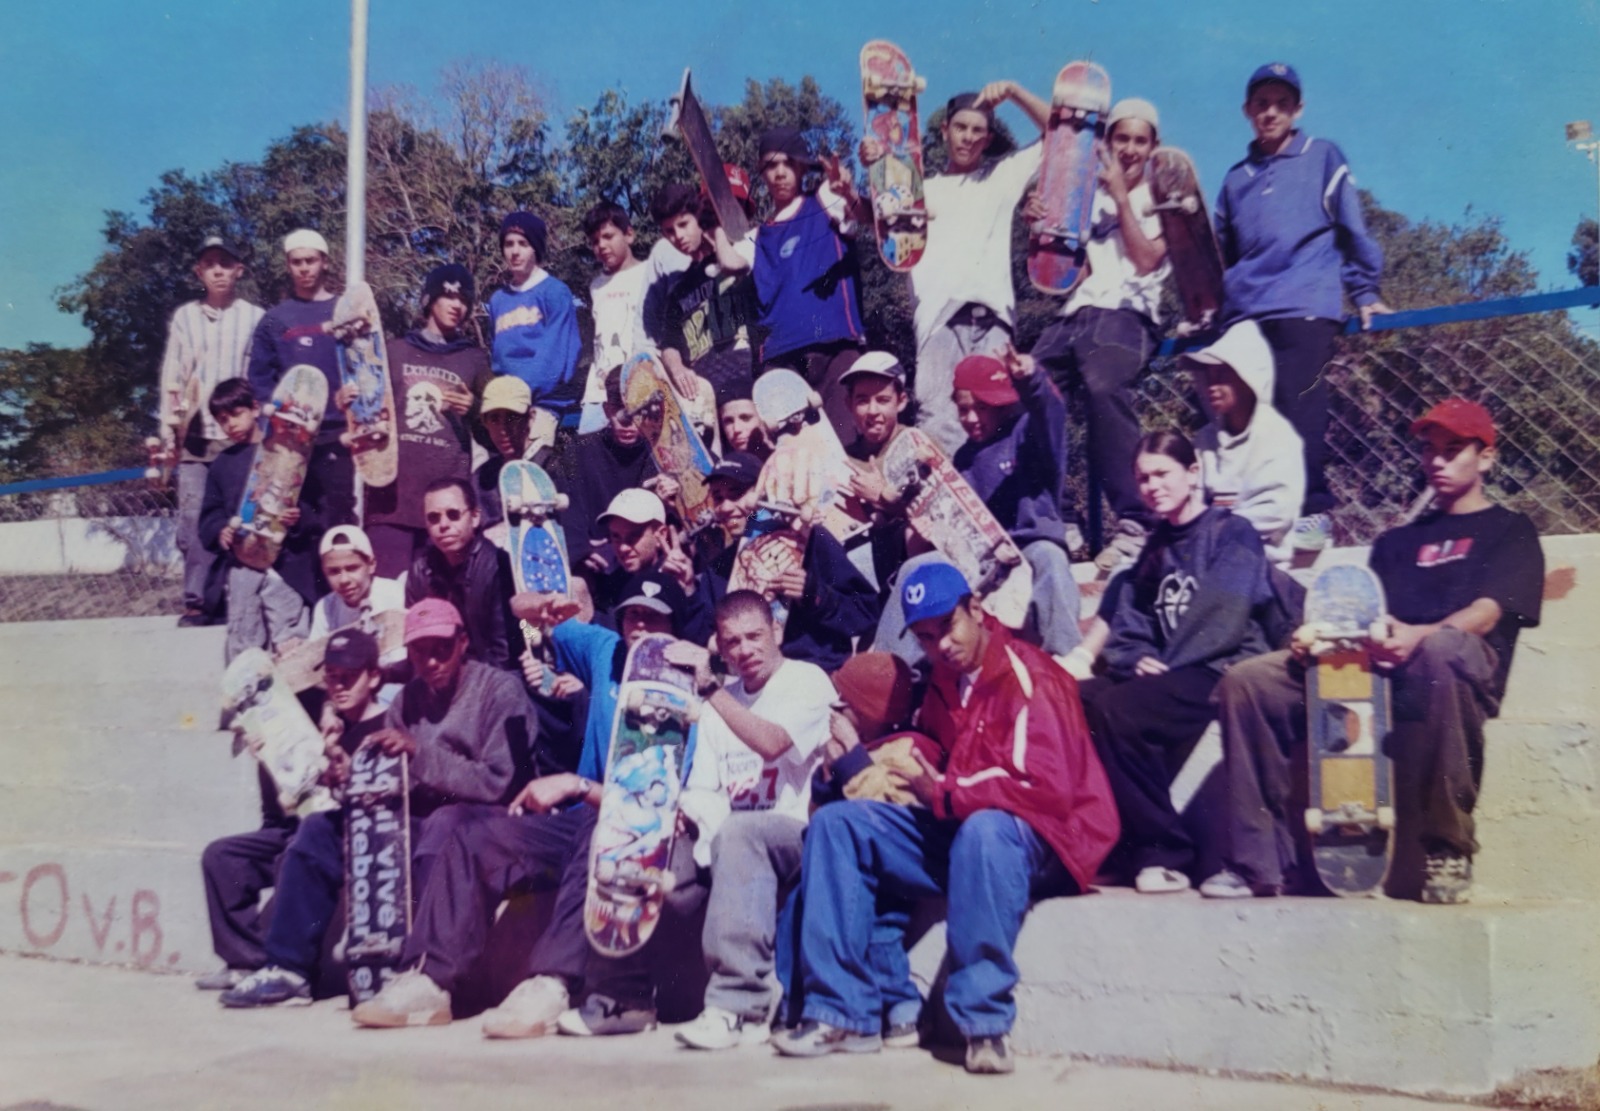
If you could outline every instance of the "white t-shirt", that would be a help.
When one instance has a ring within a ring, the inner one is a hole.
[[[1097,189],[1093,205],[1091,236],[1085,248],[1088,260],[1088,273],[1063,306],[1060,315],[1069,316],[1083,308],[1131,309],[1154,321],[1158,319],[1162,291],[1171,266],[1166,259],[1152,272],[1141,276],[1127,255],[1116,203],[1105,190]],[[1138,216],[1139,229],[1151,240],[1161,239],[1161,227],[1147,183],[1142,182],[1129,191],[1130,206]]]
[[[924,192],[929,215],[926,250],[911,274],[910,289],[914,304],[914,328],[918,346],[956,310],[966,303],[984,304],[1011,326],[1015,321],[1015,296],[1012,279],[1011,237],[1013,214],[1041,165],[1042,143],[1036,142],[966,174],[938,174],[925,179]]]
[[[793,745],[774,761],[768,761],[745,745],[710,704],[703,705],[684,804],[701,829],[695,856],[709,851],[710,842],[727,811],[770,810],[806,822],[809,812],[811,779],[829,735],[829,713],[837,692],[827,674],[813,663],[785,659],[757,695],[749,695],[737,679],[725,689],[730,696],[761,718],[785,726]],[[703,796],[698,806],[690,799],[690,794]],[[719,806],[704,796],[719,796]]]
[[[593,358],[583,398],[584,405],[604,403],[604,377],[613,368],[624,364],[636,351],[637,321],[641,315],[645,276],[651,267],[641,262],[612,274],[601,274],[590,282],[590,296],[595,329]]]

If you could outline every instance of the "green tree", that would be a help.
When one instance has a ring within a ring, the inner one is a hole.
[[[1572,248],[1567,257],[1568,271],[1576,276],[1583,285],[1600,285],[1600,227],[1594,219],[1582,218],[1576,228],[1571,241]]]
[[[132,462],[142,457],[137,393],[112,388],[87,352],[34,343],[24,350],[0,350],[0,482],[46,476],[71,475],[97,471],[119,462]]]

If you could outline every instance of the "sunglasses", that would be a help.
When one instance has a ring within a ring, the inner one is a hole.
[[[442,520],[447,520],[452,523],[460,521],[466,514],[467,510],[456,508],[450,508],[442,511],[430,511],[425,514],[426,524],[433,525],[438,524]]]

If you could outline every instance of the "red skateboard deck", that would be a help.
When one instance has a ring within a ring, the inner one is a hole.
[[[266,435],[258,447],[237,514],[233,553],[245,565],[265,572],[275,562],[289,527],[283,518],[286,513],[298,506],[314,438],[322,421],[328,399],[327,380],[321,370],[305,364],[290,367],[278,385],[266,409]]]
[[[917,96],[925,86],[924,79],[916,75],[906,54],[893,43],[877,39],[864,45],[859,55],[863,94],[864,134],[881,144],[885,153],[867,169],[879,255],[891,270],[908,271],[920,260],[926,245],[928,218],[923,189],[924,174]]]
[[[1085,244],[1090,232],[1098,166],[1097,141],[1104,137],[1104,118],[1110,107],[1111,81],[1102,67],[1084,60],[1068,63],[1057,76],[1053,90],[1051,116],[1046,133],[1038,196],[1046,215],[1029,230],[1028,273],[1034,286],[1045,293],[1064,294],[1075,288],[1086,272]]]

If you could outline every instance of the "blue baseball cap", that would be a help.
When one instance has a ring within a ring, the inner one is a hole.
[[[1297,73],[1292,66],[1281,62],[1263,64],[1255,70],[1247,83],[1246,96],[1247,100],[1257,85],[1270,81],[1280,82],[1292,88],[1298,99],[1302,94],[1301,83]]]
[[[930,618],[942,617],[953,611],[972,591],[960,571],[948,563],[935,561],[924,564],[913,571],[900,586],[900,594],[907,629],[917,622]]]

